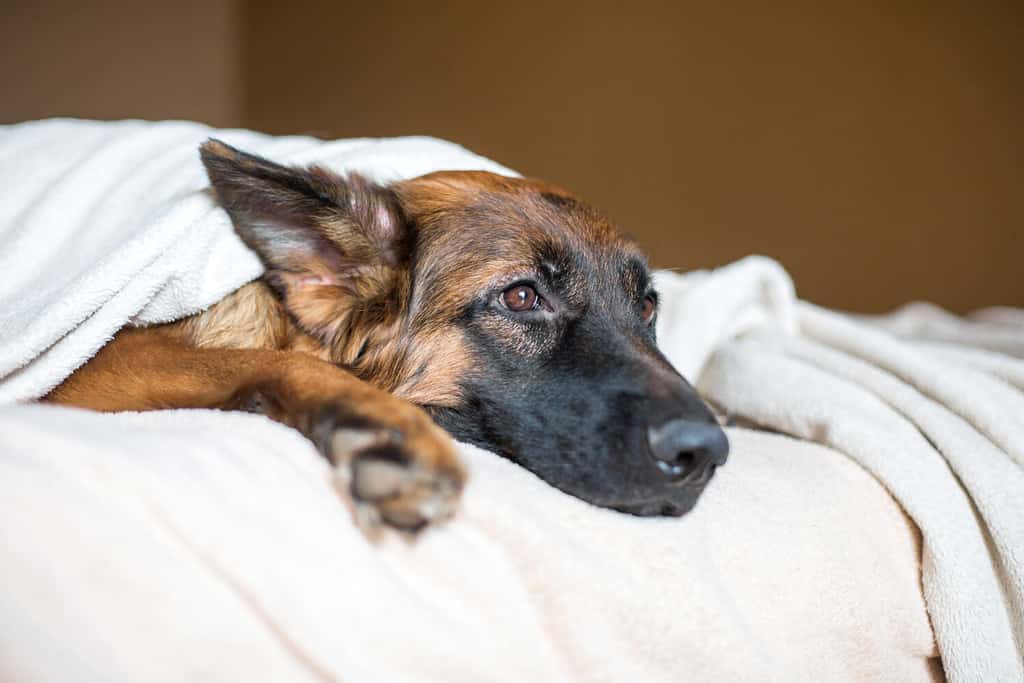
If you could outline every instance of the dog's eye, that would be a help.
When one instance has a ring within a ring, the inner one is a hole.
[[[656,309],[656,299],[651,295],[644,296],[642,311],[641,315],[644,322],[646,323],[650,323],[654,316]]]
[[[505,306],[509,309],[516,312],[531,310],[537,307],[539,300],[539,296],[537,292],[533,287],[523,284],[517,284],[505,290],[502,295],[502,300]]]

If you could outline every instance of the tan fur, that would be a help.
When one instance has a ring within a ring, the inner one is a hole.
[[[458,382],[469,370],[472,358],[464,351],[461,336],[451,331],[438,331],[418,340],[418,344],[403,344],[396,329],[369,329],[361,335],[350,335],[329,348],[299,329],[289,318],[281,303],[264,283],[257,281],[244,286],[204,312],[162,328],[166,334],[180,338],[188,345],[204,349],[258,349],[295,351],[348,367],[356,375],[382,389],[419,405],[448,407],[456,405],[459,399]],[[357,349],[372,337],[381,339],[360,358],[355,357]],[[436,348],[446,350],[440,357],[434,357]]]
[[[245,285],[204,312],[187,319],[179,325],[189,344],[198,348],[286,349],[293,334],[293,326],[289,322],[282,304],[265,283],[258,281]]]

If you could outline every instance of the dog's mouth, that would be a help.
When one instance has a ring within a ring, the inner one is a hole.
[[[577,398],[585,392],[575,391],[574,398],[543,412],[534,408],[545,400],[531,397],[507,410],[508,394],[488,399],[485,389],[474,387],[476,400],[468,399],[464,408],[435,408],[431,411],[436,422],[458,440],[493,452],[528,470],[561,492],[595,506],[638,517],[680,517],[692,511],[719,468],[726,463],[729,447],[727,435],[695,395],[685,401],[672,396],[658,404],[639,392],[608,398],[595,391],[590,402]],[[565,394],[564,387],[549,388],[550,394]]]
[[[556,444],[536,444],[528,448],[508,448],[493,432],[482,433],[476,425],[484,421],[457,411],[440,409],[433,411],[435,420],[458,440],[492,451],[531,471],[556,489],[592,505],[639,517],[680,517],[692,511],[720,465],[724,464],[729,442],[717,424],[686,421],[675,433],[673,446],[655,451],[649,442],[648,430],[634,430],[626,441],[633,444],[610,449],[605,436],[571,443],[567,450],[558,450]],[[579,434],[598,434],[598,429],[576,429]],[[625,458],[623,452],[633,454]]]
[[[692,510],[696,503],[697,498],[695,495],[689,502],[682,504],[675,502],[669,503],[659,502],[620,506],[615,506],[611,508],[619,512],[641,517],[680,517]]]
[[[680,517],[688,513],[695,507],[707,484],[713,477],[713,471],[709,471],[699,483],[695,482],[679,488],[669,496],[652,497],[648,500],[618,504],[600,505],[620,512],[641,517]]]

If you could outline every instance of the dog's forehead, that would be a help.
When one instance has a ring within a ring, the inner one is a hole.
[[[635,263],[646,268],[646,260],[634,242],[624,236],[606,217],[572,194],[558,187],[535,179],[506,177],[484,172],[441,172],[415,179],[395,186],[405,210],[417,225],[420,244],[428,255],[443,260],[450,268],[471,267],[477,280],[486,281],[503,273],[528,272],[541,268],[556,272],[585,271],[592,277],[618,277],[621,272],[635,269]]]

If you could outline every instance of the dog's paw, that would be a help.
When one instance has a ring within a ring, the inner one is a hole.
[[[412,417],[406,412],[404,419],[395,420],[396,424],[335,423],[329,427],[320,443],[322,451],[335,466],[337,486],[352,509],[356,522],[369,537],[376,538],[383,526],[414,534],[430,525],[445,521],[454,513],[465,479],[465,473],[456,455],[452,440],[423,413]]]

